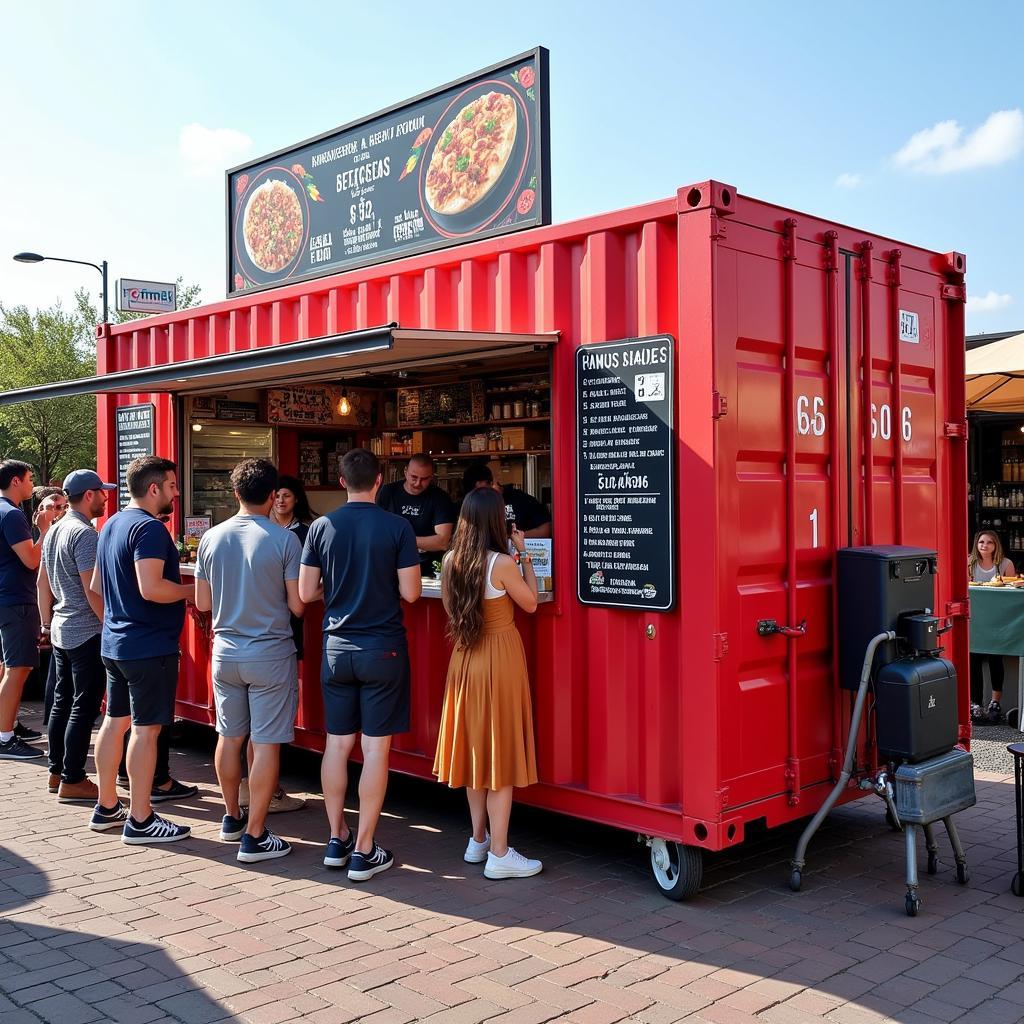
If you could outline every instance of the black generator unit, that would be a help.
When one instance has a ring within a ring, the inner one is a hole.
[[[847,548],[837,551],[838,629],[840,684],[843,688],[854,691],[858,689],[866,648],[873,637],[885,631],[898,631],[900,615],[932,612],[935,605],[934,577],[937,571],[937,555],[935,551],[913,547],[892,545]],[[881,644],[876,653],[873,669],[899,658],[896,642]]]
[[[949,751],[958,743],[957,697],[957,678],[954,666],[947,660],[933,656],[912,656],[886,664],[879,671],[875,683],[877,742],[880,753],[889,760],[916,763]]]

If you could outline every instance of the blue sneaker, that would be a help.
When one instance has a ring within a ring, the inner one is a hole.
[[[346,866],[353,852],[355,844],[355,834],[350,830],[348,838],[344,840],[336,837],[331,837],[325,849],[324,865],[331,868],[341,868]]]
[[[392,867],[395,861],[392,853],[374,842],[372,852],[364,854],[357,851],[353,852],[348,872],[348,878],[352,881],[365,881]]]
[[[285,857],[291,852],[290,844],[265,828],[261,837],[257,839],[246,833],[242,835],[240,847],[236,859],[241,862],[249,863]]]
[[[223,816],[220,834],[220,840],[227,842],[237,842],[241,840],[245,831],[248,821],[248,814],[243,807],[240,818],[235,818],[229,815]]]
[[[151,813],[148,823],[138,823],[129,815],[124,824],[122,835],[122,842],[131,845],[158,844],[174,842],[188,838],[191,833],[190,827],[179,825],[164,819],[155,813]]]
[[[108,809],[96,804],[89,825],[90,829],[97,831],[104,831],[123,826],[127,820],[128,816],[127,808],[118,801],[116,808]]]

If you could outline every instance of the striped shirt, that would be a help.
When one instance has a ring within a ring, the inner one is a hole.
[[[101,624],[87,598],[80,573],[92,571],[95,566],[98,536],[92,524],[78,511],[70,509],[47,533],[42,546],[42,565],[54,596],[50,634],[52,644],[64,650],[76,648],[101,632]]]

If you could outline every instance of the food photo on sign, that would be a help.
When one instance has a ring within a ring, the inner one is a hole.
[[[228,293],[265,288],[291,280],[313,277],[550,222],[547,85],[547,50],[537,48],[442,88],[228,172]]]

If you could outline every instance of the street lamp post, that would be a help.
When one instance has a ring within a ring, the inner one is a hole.
[[[33,264],[42,262],[46,260],[70,263],[80,265],[90,266],[99,271],[102,278],[102,323],[108,322],[108,264],[105,260],[100,264],[58,257],[49,257],[30,252],[21,252],[12,257],[17,262]]]

